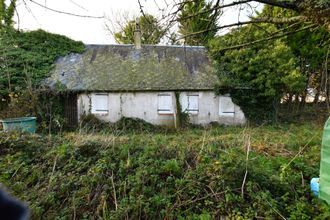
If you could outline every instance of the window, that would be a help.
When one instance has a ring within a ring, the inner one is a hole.
[[[172,96],[169,94],[159,94],[158,97],[158,113],[161,114],[171,114],[173,113]]]
[[[182,107],[183,112],[187,112],[191,114],[198,114],[199,108],[199,95],[187,95],[182,101]]]
[[[96,114],[107,114],[109,112],[108,107],[108,94],[92,94],[91,101],[91,113]]]
[[[230,97],[220,97],[219,100],[219,115],[224,116],[234,116],[235,111],[234,108],[234,104],[231,99]]]

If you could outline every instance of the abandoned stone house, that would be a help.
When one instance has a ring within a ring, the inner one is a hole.
[[[245,117],[239,106],[235,105],[227,94],[219,96],[214,93],[214,87],[218,80],[210,60],[204,47],[194,46],[118,45],[89,45],[83,54],[71,54],[58,59],[54,69],[47,81],[48,88],[66,90],[71,97],[66,105],[72,106],[68,109],[75,122],[84,114],[95,114],[99,119],[109,122],[116,122],[123,117],[138,118],[157,125],[174,126],[177,108],[176,96],[178,98],[183,111],[189,113],[190,123],[203,125],[213,122],[229,125],[245,124]]]

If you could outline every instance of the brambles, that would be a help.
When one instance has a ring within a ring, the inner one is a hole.
[[[101,133],[66,133],[61,136],[28,136],[16,133],[0,133],[0,182],[9,187],[12,193],[20,199],[28,202],[34,220],[42,217],[53,218],[71,218],[75,215],[77,219],[94,218],[121,219],[127,217],[134,219],[216,218],[222,216],[249,219],[258,217],[271,218],[279,218],[279,213],[287,218],[301,219],[307,217],[326,216],[329,210],[310,195],[308,184],[310,178],[318,175],[321,128],[310,124],[301,125],[282,125],[247,128],[229,127],[217,127],[205,129],[187,129],[180,132],[167,133],[160,131],[151,133],[147,131],[133,132],[123,132],[118,136],[110,131]],[[245,140],[242,136],[249,136],[251,141],[251,149],[248,166],[248,173],[244,190],[244,197],[240,196],[245,169]],[[291,164],[287,163],[306,145],[305,149]]]

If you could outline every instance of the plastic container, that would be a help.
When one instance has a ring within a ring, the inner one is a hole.
[[[36,129],[36,117],[23,117],[19,118],[12,118],[4,119],[0,120],[3,126],[3,130],[6,131],[18,131],[22,132],[35,133]]]
[[[326,201],[329,205],[330,203],[330,117],[325,124],[323,133],[322,142],[321,154],[320,171],[320,179],[319,198]]]
[[[312,178],[310,184],[311,190],[314,195],[314,196],[318,196],[319,194],[319,178]]]

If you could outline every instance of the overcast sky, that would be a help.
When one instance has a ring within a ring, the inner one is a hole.
[[[23,0],[18,0],[18,5],[17,10],[19,15],[19,19],[15,18],[20,29],[27,30],[31,30],[42,29],[54,33],[65,35],[75,40],[80,40],[87,44],[108,44],[115,43],[110,33],[106,30],[105,25],[106,19],[86,18],[77,17],[53,12],[37,5],[29,1],[24,1],[28,4],[24,4]],[[68,12],[81,15],[102,16],[108,17],[112,22],[121,18],[124,14],[135,15],[140,15],[140,10],[138,0],[33,0],[36,2],[56,10]],[[247,6],[246,9],[241,11],[239,16],[239,8],[226,10],[221,18],[220,22],[222,25],[239,21],[238,20],[238,16],[241,21],[247,19],[246,15],[251,13],[251,9]],[[158,10],[159,8],[166,9],[165,0],[140,0],[143,5],[146,12],[160,18],[162,14],[166,14],[169,10],[163,12]],[[173,0],[166,0],[167,4],[173,2]],[[255,4],[255,6],[259,9],[263,6]]]

